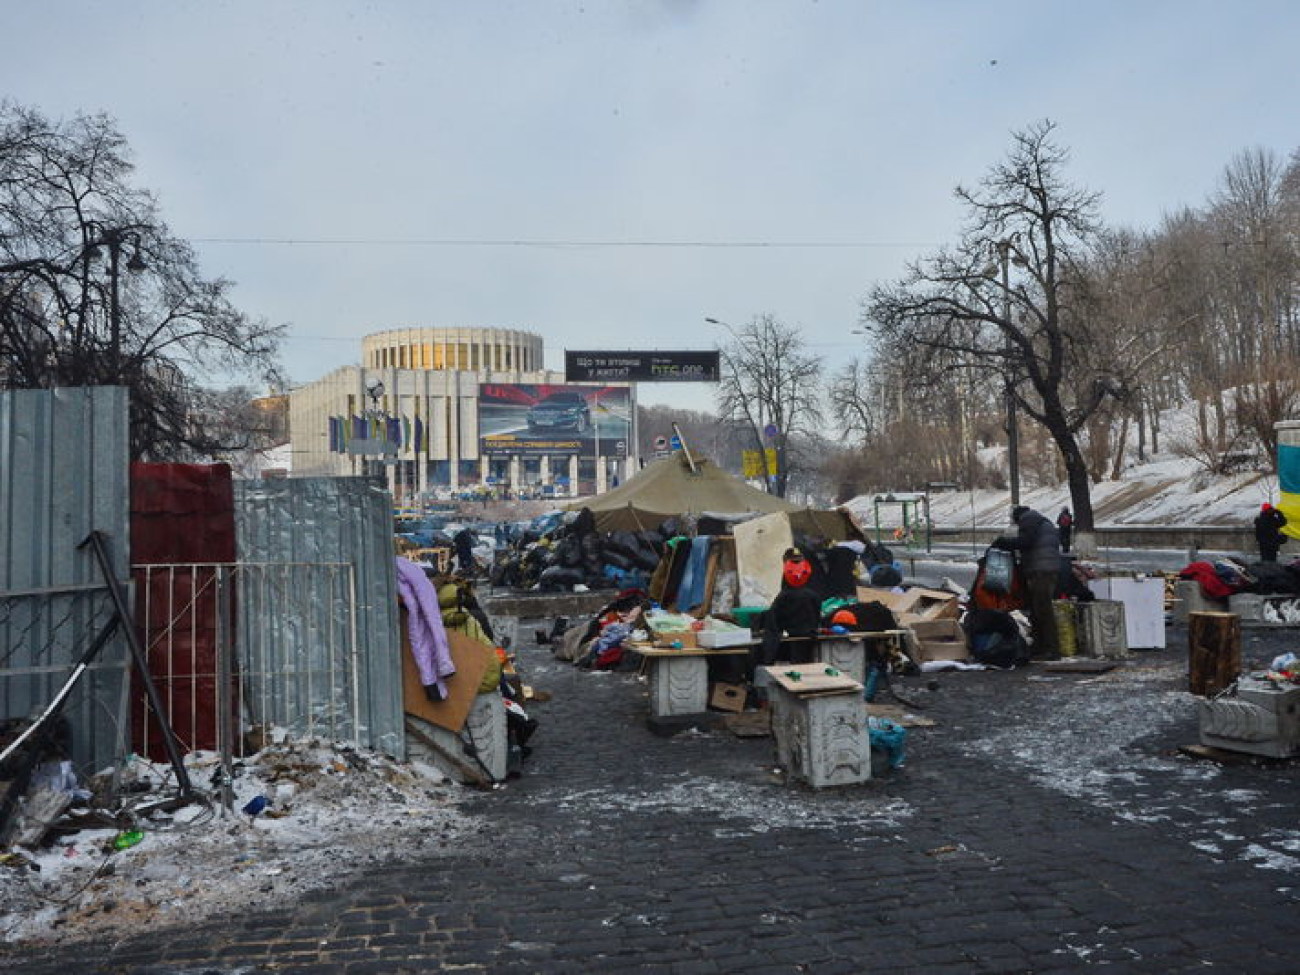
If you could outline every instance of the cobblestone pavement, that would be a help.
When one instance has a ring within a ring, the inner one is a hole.
[[[491,824],[478,848],[370,873],[292,905],[251,904],[243,915],[179,930],[123,932],[124,939],[0,957],[0,964],[27,972],[241,973],[264,972],[649,972],[664,973],[1057,972],[1102,967],[1125,972],[1296,972],[1300,965],[1300,764],[1262,761],[1222,765],[1181,756],[1177,747],[1197,741],[1193,698],[1185,692],[1185,630],[1172,627],[1168,650],[1141,652],[1122,670],[1103,675],[1049,674],[1040,665],[1010,673],[949,674],[896,682],[936,725],[909,732],[907,767],[859,786],[819,790],[784,782],[773,768],[773,742],[712,731],[657,737],[646,728],[645,685],[632,674],[591,674],[554,660],[546,648],[519,649],[526,680],[554,698],[531,709],[542,724],[523,778],[467,802]],[[1294,631],[1246,631],[1246,655],[1252,665],[1300,642]]]

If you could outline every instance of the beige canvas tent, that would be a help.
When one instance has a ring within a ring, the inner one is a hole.
[[[623,484],[599,496],[569,505],[569,510],[591,509],[599,532],[654,530],[664,519],[685,514],[732,516],[756,513],[787,512],[791,517],[791,523],[797,530],[812,531],[830,538],[844,538],[851,529],[842,513],[833,511],[813,511],[752,487],[740,479],[720,469],[707,459],[687,456],[683,450],[653,462]]]

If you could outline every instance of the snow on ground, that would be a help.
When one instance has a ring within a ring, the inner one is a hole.
[[[1191,459],[1166,458],[1125,470],[1122,480],[1093,483],[1091,496],[1097,526],[1124,525],[1176,526],[1181,525],[1248,525],[1264,501],[1278,502],[1279,498],[1276,474],[1254,471],[1231,475],[1210,476]],[[983,489],[972,491],[945,491],[929,495],[932,524],[947,528],[1001,528],[1007,523],[1010,504],[1008,491]],[[1021,503],[1053,517],[1064,507],[1073,508],[1066,485],[1035,486],[1022,483]],[[846,504],[863,526],[876,524],[875,495],[861,495]],[[902,505],[880,505],[880,524],[892,527],[901,523]]]
[[[142,819],[137,828],[144,836],[136,845],[118,851],[112,846],[120,828],[87,828],[60,838],[50,849],[30,854],[31,865],[11,864],[0,869],[0,936],[9,942],[78,940],[104,931],[132,931],[151,923],[188,922],[237,909],[252,899],[265,904],[290,903],[306,891],[330,886],[345,874],[419,852],[423,856],[472,841],[482,829],[457,808],[464,789],[427,765],[397,762],[378,754],[315,741],[281,742],[236,762],[231,811],[224,810],[213,781],[219,765],[214,753],[194,753],[185,758],[192,784],[208,801],[192,803],[172,813]],[[154,788],[134,795],[137,801],[156,797],[173,770],[134,758],[125,773]],[[240,811],[259,796],[270,800],[266,810],[253,817]]]

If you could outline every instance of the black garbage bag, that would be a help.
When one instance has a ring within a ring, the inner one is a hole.
[[[538,585],[540,589],[547,591],[569,591],[574,586],[583,583],[586,577],[580,569],[553,565],[542,570],[538,578]]]
[[[596,527],[595,515],[590,509],[584,507],[576,516],[568,526],[568,530],[572,534],[581,536],[594,532]]]
[[[604,552],[615,552],[629,558],[633,557],[637,552],[639,545],[638,541],[634,533],[625,531],[616,531],[604,536]]]
[[[625,552],[607,548],[601,553],[601,557],[603,564],[617,567],[625,570],[632,567],[635,563],[633,557]]]
[[[1262,595],[1294,595],[1300,592],[1297,577],[1286,567],[1276,563],[1257,563],[1249,566],[1249,571],[1254,580],[1244,591]]]
[[[836,611],[829,615],[833,618],[839,611],[846,610],[854,616],[856,622],[852,629],[857,631],[880,632],[897,629],[898,625],[896,617],[890,609],[878,601],[873,600],[869,602],[858,602],[838,607]]]
[[[583,554],[579,540],[573,536],[567,536],[558,541],[553,549],[549,564],[553,566],[557,565],[568,568],[575,568],[581,565],[583,560]]]
[[[880,564],[873,567],[870,572],[870,578],[872,586],[883,588],[891,588],[902,584],[902,573],[893,565]]]
[[[597,568],[601,564],[603,547],[601,537],[593,532],[578,537],[578,547],[581,554],[581,562],[589,571]]]
[[[971,657],[976,661],[985,665],[1007,669],[1026,664],[1030,658],[1030,650],[1011,614],[1003,611],[990,609],[975,609],[967,613],[963,626],[967,634]]]

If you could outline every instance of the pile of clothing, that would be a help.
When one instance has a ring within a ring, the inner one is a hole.
[[[1213,562],[1201,560],[1191,562],[1178,573],[1179,578],[1198,582],[1203,595],[1208,599],[1223,600],[1236,593],[1252,593],[1260,595],[1300,595],[1300,559],[1285,565],[1271,562],[1248,563],[1226,558]]]

